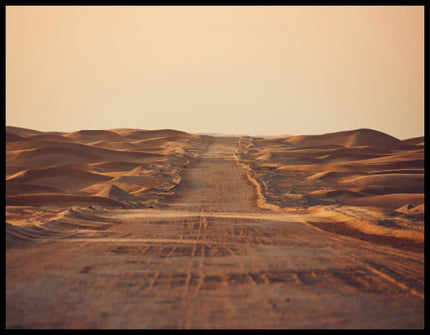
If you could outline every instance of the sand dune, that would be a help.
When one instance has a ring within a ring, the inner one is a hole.
[[[396,209],[396,212],[398,212],[406,214],[419,214],[424,215],[424,204],[416,205],[412,204],[408,204],[406,205],[405,205]]]
[[[6,126],[6,142],[19,141],[24,141],[29,140],[34,141],[38,140],[41,141],[45,140],[46,141],[67,141],[69,140],[61,135],[65,134],[61,132],[42,132],[36,131],[29,129],[24,128],[12,127]]]
[[[139,166],[143,163],[125,162],[103,162],[101,163],[97,163],[89,164],[96,170],[94,171],[105,172],[126,171],[132,170]],[[145,163],[148,164],[152,164],[150,163]]]
[[[10,144],[20,143],[18,150],[18,146],[7,147],[6,156],[7,163],[17,166],[51,166],[61,164],[106,162],[119,161],[139,162],[164,157],[160,153],[136,151],[113,150],[94,147],[77,143],[57,142],[44,142],[40,143],[36,142],[28,142],[28,146],[25,150],[27,143],[21,142],[13,142]],[[34,148],[39,145],[41,147]]]
[[[64,142],[69,142],[72,140],[68,138],[61,135],[63,135],[64,134],[52,133],[41,133],[43,134],[39,134],[26,137],[25,138],[26,141],[42,141],[57,142],[55,141]]]
[[[158,148],[163,145],[170,140],[171,137],[151,137],[153,138],[149,138],[138,140],[133,140],[132,144],[136,146],[137,147],[151,147]]]
[[[96,194],[99,196],[110,198],[117,200],[122,201],[132,200],[133,198],[129,193],[123,190],[119,187],[115,185],[109,185],[105,187],[99,192]]]
[[[7,127],[6,158],[5,230],[6,234],[6,328],[397,328],[423,328],[424,322],[424,138],[401,141],[389,135],[366,129],[321,135],[271,138],[195,135],[169,129],[159,130],[122,129],[77,131],[69,133],[35,131],[23,128]]]
[[[139,147],[132,143],[126,142],[119,142],[101,141],[96,141],[98,142],[94,142],[88,143],[93,146],[107,149],[122,150],[135,150]]]
[[[294,144],[301,147],[309,147],[333,145],[346,147],[369,146],[375,146],[393,149],[411,149],[413,145],[411,145],[384,133],[369,129],[360,129],[356,130],[346,131],[321,135],[309,135],[293,136],[286,138],[286,142]]]
[[[410,203],[423,204],[424,182],[424,149],[416,145],[421,142],[421,138],[413,139],[408,143],[383,133],[367,129],[356,130],[322,135],[292,136],[284,139],[285,145],[280,141],[261,139],[250,139],[242,141],[239,151],[239,160],[251,169],[254,179],[262,185],[262,195],[266,203],[282,208],[323,204],[372,206],[395,209]],[[303,195],[310,195],[318,201],[309,201]]]
[[[20,127],[10,126],[6,126],[6,132],[17,135],[22,137],[26,137],[35,135],[43,133],[43,132],[31,129],[24,128]]]
[[[175,137],[177,138],[188,134],[181,131],[170,129],[151,130],[129,129],[111,129],[111,131],[130,139],[139,140],[155,138],[164,137]]]
[[[8,141],[6,146],[7,190],[8,204],[13,205],[32,204],[36,206],[44,206],[48,202],[46,193],[59,193],[61,197],[50,196],[50,201],[62,203],[82,203],[82,196],[100,198],[87,198],[90,204],[110,204],[104,198],[115,200],[112,204],[117,205],[117,201],[125,200],[129,206],[133,200],[136,206],[146,203],[149,199],[157,202],[172,195],[171,189],[180,182],[181,169],[196,157],[195,152],[201,150],[192,143],[200,137],[175,130],[163,130],[149,131],[134,129],[102,130],[84,130],[68,133],[35,131],[23,128],[7,127]],[[44,198],[35,199],[34,194],[45,194]],[[146,198],[138,200],[135,195]]]
[[[97,181],[102,180],[106,180],[113,179],[106,176],[85,171],[85,167],[81,164],[70,164],[72,165],[58,166],[40,169],[26,170],[19,172],[12,176],[7,179],[7,181],[27,182],[44,178],[69,177],[79,179],[87,179]]]
[[[103,157],[97,154],[75,149],[64,147],[57,146],[53,147],[47,147],[35,149],[8,151],[6,153],[6,162],[13,162],[14,166],[38,166],[36,167],[49,166],[60,164],[85,163],[104,161]]]
[[[30,226],[18,226],[6,223],[6,235],[5,239],[6,241],[6,245],[18,245],[23,242],[27,242],[24,244],[28,245],[29,242],[34,242],[36,238],[46,238],[57,234],[47,231],[36,226],[28,227]]]
[[[112,179],[112,177],[95,173],[87,172],[73,166],[67,165],[68,166],[50,167],[50,168],[26,170],[16,173],[7,179],[7,183],[30,183],[53,187],[60,189],[63,189],[67,192],[72,192],[93,184]]]
[[[352,204],[355,205],[359,205],[379,207],[391,209],[396,209],[413,204],[415,205],[424,205],[424,194],[408,193],[399,193],[395,194],[391,194],[372,196],[367,197],[359,199]]]
[[[62,136],[70,138],[76,141],[85,143],[99,141],[104,141],[115,142],[128,141],[124,137],[117,133],[111,131],[103,130],[82,130],[74,132],[67,133]]]
[[[6,131],[5,138],[5,139],[7,143],[10,142],[20,141],[24,139],[24,137],[20,136],[10,132]]]
[[[66,191],[64,191],[59,188],[54,187],[45,185],[30,183],[29,183],[6,182],[6,194],[10,195],[27,194],[50,193],[63,193]]]
[[[112,161],[115,160],[128,158],[129,160],[134,158],[138,159],[143,157],[152,156],[157,156],[157,153],[150,153],[120,150],[99,148],[79,143],[48,141],[22,141],[20,142],[14,142],[7,144],[7,153],[10,152],[21,150],[21,155],[36,155],[40,152],[41,153],[50,152],[48,151],[58,152],[65,151],[74,152],[78,151],[85,155],[89,156],[100,157],[104,160]],[[38,150],[33,153],[30,149]]]
[[[405,142],[412,145],[417,145],[424,146],[424,142],[425,142],[424,136],[420,137],[417,137],[404,140],[404,142]]]
[[[350,185],[354,186],[359,185],[368,185],[386,187],[393,187],[405,190],[409,193],[424,193],[424,177],[423,173],[419,174],[408,174],[396,173],[385,174],[381,174],[353,177],[345,177],[337,181],[339,185]]]
[[[123,206],[124,204],[109,198],[97,196],[80,196],[76,195],[54,194],[39,194],[35,195],[31,194],[26,195],[6,196],[6,206],[58,206],[58,207],[79,205],[84,206],[94,205],[105,206]]]

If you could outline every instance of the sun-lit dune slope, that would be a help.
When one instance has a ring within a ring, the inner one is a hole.
[[[200,136],[173,130],[156,130],[152,131],[135,129],[93,130],[82,130],[68,133],[56,132],[44,132],[17,127],[6,126],[6,206],[70,206],[74,205],[127,206],[154,206],[174,194],[173,188],[180,182],[183,168],[196,158],[199,147]]]
[[[329,134],[305,136],[293,136],[281,139],[242,138],[237,155],[238,162],[248,169],[250,178],[261,187],[261,203],[279,208],[306,207],[322,205],[374,206],[382,209],[395,210],[404,206],[414,207],[424,204],[424,137],[403,141],[386,134],[368,128]]]

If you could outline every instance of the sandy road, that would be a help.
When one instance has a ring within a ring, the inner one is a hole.
[[[256,208],[254,191],[244,172],[235,162],[233,156],[237,143],[234,139],[218,139],[184,175],[183,182],[176,190],[178,196],[166,208],[154,210],[112,210],[97,214],[99,219],[113,223],[107,229],[40,243],[24,248],[14,248],[6,251],[6,327],[11,328],[422,328],[424,324],[424,253],[399,250],[323,231],[306,223],[306,217],[276,214]]]
[[[254,189],[251,183],[248,181],[244,170],[237,167],[236,161],[234,157],[234,153],[238,144],[238,138],[217,138],[215,142],[210,146],[208,150],[201,155],[199,164],[188,170],[184,176],[183,181],[176,189],[178,196],[176,201],[169,204],[169,208],[174,209],[180,209],[192,211],[215,212],[258,212],[259,210],[256,206],[256,198]]]

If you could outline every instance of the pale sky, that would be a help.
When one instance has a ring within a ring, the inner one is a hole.
[[[121,128],[156,129],[169,128],[195,133],[204,132],[247,135],[318,134],[361,128],[372,128],[402,139],[424,135],[424,6],[366,7],[317,7],[261,6],[239,7],[146,7],[86,6],[82,7],[6,6],[6,124],[46,131],[67,131]]]

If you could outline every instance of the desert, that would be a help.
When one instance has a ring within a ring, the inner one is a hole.
[[[172,129],[149,130],[125,128],[66,132],[47,132],[6,125],[5,162],[5,225],[6,329],[109,329],[222,328],[231,329],[278,328],[349,329],[354,328],[423,329],[424,322],[424,137],[400,139],[374,129],[358,129],[322,134],[279,137],[233,136],[194,134]]]

